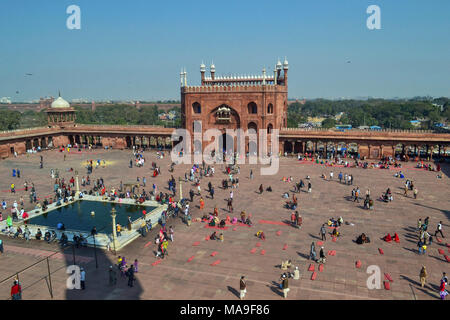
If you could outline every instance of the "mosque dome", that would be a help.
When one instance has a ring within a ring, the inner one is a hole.
[[[52,108],[70,108],[70,104],[67,101],[60,97],[59,97],[54,101],[52,102],[51,107]]]

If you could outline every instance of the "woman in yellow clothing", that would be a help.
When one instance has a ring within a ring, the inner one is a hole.
[[[204,207],[204,203],[205,205],[203,198],[200,198],[200,209],[201,211]]]

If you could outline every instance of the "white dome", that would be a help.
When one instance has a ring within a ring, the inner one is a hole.
[[[276,65],[276,69],[279,70],[281,70],[282,66],[280,59],[278,59],[278,61]]]
[[[67,101],[60,97],[59,97],[54,101],[52,102],[51,107],[52,108],[70,108],[70,104]]]

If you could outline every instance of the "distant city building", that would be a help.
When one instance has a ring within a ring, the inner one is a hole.
[[[41,97],[39,101],[39,108],[41,109],[45,109],[50,107],[51,105],[55,100],[53,97],[47,97],[43,98]]]
[[[12,102],[10,98],[11,97],[4,97],[0,98],[0,103],[3,104],[11,104]]]

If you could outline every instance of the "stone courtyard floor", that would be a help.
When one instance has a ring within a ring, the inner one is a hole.
[[[252,215],[253,227],[231,226],[223,231],[225,242],[205,240],[214,230],[199,222],[193,222],[189,228],[179,220],[167,222],[175,229],[174,242],[169,244],[169,255],[158,264],[154,253],[156,228],[144,238],[140,237],[117,253],[129,261],[140,260],[134,288],[127,287],[127,280],[119,277],[116,287],[108,286],[108,267],[116,263],[117,257],[111,252],[86,248],[61,252],[57,246],[34,240],[27,242],[2,236],[5,252],[0,255],[0,299],[8,299],[13,275],[24,268],[34,265],[18,275],[24,289],[23,299],[50,299],[49,289],[51,285],[54,299],[182,299],[191,300],[214,299],[238,299],[239,281],[242,274],[247,278],[247,299],[284,299],[277,286],[282,271],[279,266],[282,260],[290,259],[300,270],[300,280],[290,280],[289,299],[408,299],[439,299],[438,288],[442,272],[449,272],[449,264],[438,249],[450,255],[447,238],[432,244],[425,255],[418,255],[416,225],[419,218],[430,217],[429,231],[433,234],[438,222],[442,220],[444,236],[450,237],[450,183],[448,178],[449,166],[443,164],[443,179],[436,179],[436,173],[415,169],[413,162],[403,164],[406,177],[413,180],[419,191],[418,199],[403,196],[404,179],[394,178],[395,170],[325,167],[311,163],[299,163],[295,158],[281,158],[278,174],[270,176],[260,176],[259,166],[241,165],[240,186],[234,190],[234,214],[227,213],[226,203],[230,190],[221,189],[224,165],[215,165],[216,173],[214,177],[201,179],[202,194],[205,200],[205,210],[198,209],[199,197],[195,196],[191,211],[194,218],[213,211],[216,205],[219,209],[219,218],[238,216],[243,209]],[[8,201],[8,207],[22,195],[29,210],[29,195],[21,190],[25,180],[34,181],[39,199],[51,195],[53,189],[50,168],[58,168],[67,181],[73,174],[66,169],[79,170],[80,178],[87,173],[84,167],[86,160],[106,159],[106,168],[94,169],[91,180],[103,177],[108,188],[120,183],[135,182],[137,176],[147,178],[147,192],[155,182],[160,190],[165,189],[171,175],[168,171],[170,156],[158,161],[155,151],[145,151],[146,163],[143,168],[128,168],[131,151],[109,150],[94,150],[70,153],[65,161],[61,152],[53,151],[7,159],[0,161],[0,199]],[[330,217],[340,217],[353,224],[340,227],[341,236],[334,243],[328,233],[324,252],[335,250],[337,255],[329,256],[322,272],[318,271],[318,265],[308,259],[311,242],[315,241],[318,254],[319,229]],[[290,175],[297,181],[311,175],[312,193],[302,192],[296,195],[299,201],[299,211],[303,218],[303,228],[297,229],[281,222],[289,221],[292,211],[282,207],[285,201],[281,196],[285,191],[292,195],[293,183],[281,182],[282,177]],[[86,290],[67,290],[66,285],[66,267],[72,264],[74,253],[76,263],[86,268]],[[363,201],[356,203],[348,199],[355,185],[360,187],[362,197],[369,187],[376,206],[373,211],[362,209]],[[366,282],[369,276],[366,271],[371,264],[381,268],[381,289],[367,289]],[[340,171],[353,174],[354,186],[340,184],[336,179]],[[419,273],[422,265],[426,265],[429,277],[425,289],[419,286]],[[387,204],[376,199],[390,186],[395,200]],[[387,243],[380,239],[387,233],[397,232],[401,243]],[[353,241],[363,232],[371,238],[371,244],[358,245]],[[161,167],[162,175],[152,179],[150,167],[153,160]],[[189,169],[189,165],[177,165],[172,175],[177,178]],[[273,192],[259,195],[257,190],[261,182],[265,187],[272,186]],[[215,188],[215,197],[211,200],[206,192],[209,180]],[[334,181],[326,181],[319,177],[334,170]],[[391,275],[390,290],[384,288],[385,273]],[[21,178],[11,178],[12,168],[21,169]],[[265,242],[255,237],[257,230],[263,230],[266,235]],[[317,275],[316,280],[311,280],[312,271],[308,271],[310,264],[314,264]],[[183,182],[183,193],[186,198],[192,184]],[[17,194],[8,193],[11,182],[16,184]],[[39,169],[39,157],[42,153],[44,160],[44,169]],[[46,276],[49,267],[51,271],[51,282]],[[255,179],[248,179],[252,167]],[[362,262],[361,268],[354,267],[357,260]],[[48,266],[44,258],[50,255]]]

